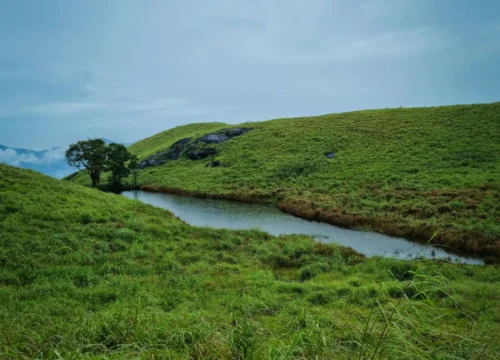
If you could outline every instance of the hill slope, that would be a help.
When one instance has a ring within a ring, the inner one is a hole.
[[[49,178],[33,172],[0,165],[0,341],[0,358],[117,358],[290,359],[314,358],[323,359],[379,358],[407,359],[410,353],[413,358],[495,358],[500,352],[499,331],[500,269],[492,266],[472,266],[424,261],[407,262],[381,258],[364,259],[348,249],[316,243],[303,236],[272,237],[257,231],[229,231],[190,227],[165,211],[124,198]],[[388,328],[383,317],[391,319]]]
[[[306,118],[282,119],[239,125],[254,128],[245,134],[217,144],[205,144],[219,153],[200,160],[192,161],[185,157],[154,167],[145,167],[138,180],[150,190],[173,191],[246,200],[274,200],[281,209],[300,216],[346,226],[365,227],[391,234],[408,236],[428,241],[436,230],[441,232],[435,240],[459,250],[471,251],[486,256],[500,257],[500,115],[500,103],[402,109],[371,110]],[[219,130],[235,127],[219,123],[187,125],[166,131],[132,145],[129,149],[143,159],[168,148],[175,142],[184,138],[196,139]],[[89,182],[85,177],[79,176],[76,181]],[[215,160],[218,167],[206,166]]]

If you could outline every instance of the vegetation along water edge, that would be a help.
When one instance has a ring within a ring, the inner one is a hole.
[[[487,104],[369,110],[319,116],[230,125],[222,123],[200,123],[177,127],[133,144],[127,149],[139,158],[142,168],[138,178],[141,189],[245,201],[271,201],[282,210],[301,217],[347,227],[364,228],[392,235],[403,236],[426,242],[437,232],[432,242],[480,256],[492,263],[500,259],[500,103]],[[77,175],[71,181],[89,185],[88,177]]]

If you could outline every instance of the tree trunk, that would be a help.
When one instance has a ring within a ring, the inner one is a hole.
[[[98,173],[93,173],[89,176],[91,176],[92,182],[92,186],[93,188],[97,187],[98,183],[99,185],[100,178],[100,174]]]

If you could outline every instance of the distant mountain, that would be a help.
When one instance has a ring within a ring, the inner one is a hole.
[[[112,140],[104,138],[101,138],[101,140],[102,140],[107,144],[116,143],[121,144],[127,147],[131,145],[132,145],[132,143],[116,142]]]
[[[60,147],[54,147],[50,149],[38,151],[21,148],[13,148],[2,145],[0,145],[0,163],[4,163],[10,165],[34,170],[57,178],[61,178],[75,171],[65,163],[65,150]]]
[[[65,160],[65,148],[59,147],[54,147],[50,149],[39,151],[21,148],[12,148],[4,145],[0,145],[0,163],[4,163],[10,165],[28,169],[31,169],[56,178],[62,178],[74,172],[76,170],[68,166]],[[103,138],[101,139],[107,144],[114,143],[114,141]],[[128,147],[131,143],[120,143]]]

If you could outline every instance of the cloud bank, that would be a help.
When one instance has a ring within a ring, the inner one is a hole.
[[[14,166],[19,166],[22,164],[35,164],[48,165],[64,161],[65,156],[63,148],[54,148],[49,150],[36,152],[38,151],[23,150],[10,148],[5,149],[0,149],[0,163],[3,163]]]

